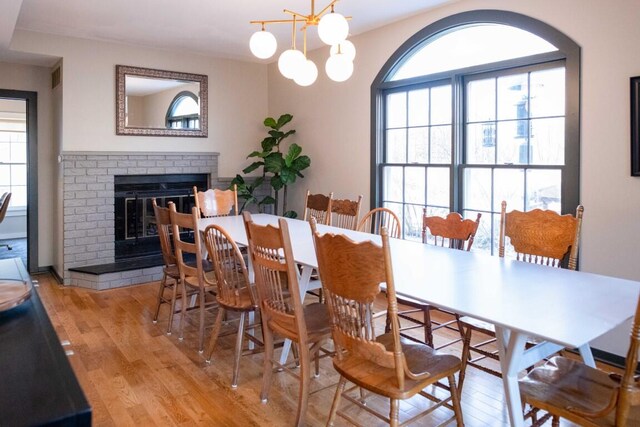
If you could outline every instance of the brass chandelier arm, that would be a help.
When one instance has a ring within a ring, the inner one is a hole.
[[[293,19],[283,19],[281,20],[253,20],[248,22],[251,24],[257,24],[261,25],[272,24],[276,24],[292,23],[296,22],[297,23],[304,22],[299,20]],[[306,21],[308,17],[303,15],[297,14],[294,16],[299,16],[305,19],[305,21]],[[352,16],[345,16],[345,19],[350,20],[352,19]],[[317,25],[317,23],[308,23],[305,25]]]
[[[263,24],[261,25],[268,24],[275,24],[292,23],[296,20],[292,19],[283,19],[281,20],[253,20],[248,22],[251,24]]]
[[[283,12],[302,19],[308,25],[312,25],[317,26],[319,21],[322,16],[326,14],[329,9],[333,10],[334,5],[340,0],[333,0],[317,14],[315,12],[315,0],[311,0],[311,12],[308,16],[288,9],[284,9]],[[273,24],[290,23],[295,22],[295,19],[283,19],[281,20],[254,20],[250,21],[250,24],[262,24],[263,26],[266,24]],[[344,17],[348,20],[351,19],[350,15],[349,17]]]
[[[333,6],[340,0],[334,0],[329,4],[321,11],[315,16],[320,17],[326,13],[329,8],[331,8],[333,12]]]

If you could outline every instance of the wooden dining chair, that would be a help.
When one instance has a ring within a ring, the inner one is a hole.
[[[536,209],[528,212],[514,211],[506,213],[506,202],[502,201],[501,209],[500,234],[499,241],[499,257],[505,257],[506,238],[508,237],[515,253],[516,260],[554,267],[575,270],[577,265],[579,241],[583,214],[583,206],[577,206],[575,217],[569,214],[561,215],[553,211]],[[498,351],[492,351],[487,347],[496,341],[494,325],[480,320],[465,316],[460,321],[465,331],[462,355],[462,367],[459,379],[460,389],[463,385],[467,364],[486,372],[501,378],[500,372],[478,363],[484,359],[499,360]],[[474,330],[490,338],[479,343],[472,345],[472,337]],[[474,359],[471,355],[472,351],[478,354]]]
[[[559,356],[554,357],[543,365],[535,368],[519,381],[519,385],[523,401],[535,407],[546,411],[554,416],[553,427],[559,426],[559,418],[563,418],[579,425],[588,426],[611,426],[619,427],[640,425],[640,383],[635,376],[638,360],[638,352],[640,348],[640,299],[639,297],[630,337],[630,344],[625,362],[625,368],[622,375],[612,374],[588,366],[581,362]]]
[[[180,282],[183,301],[187,302],[187,287],[197,291],[199,312],[199,331],[198,352],[203,353],[205,321],[205,309],[217,305],[215,298],[216,292],[215,276],[207,261],[203,258],[201,238],[197,223],[199,215],[195,205],[190,214],[177,213],[175,203],[169,203],[169,208],[176,259],[180,274]],[[183,340],[184,322],[186,315],[186,304],[183,302],[179,329],[179,339]],[[186,240],[187,234],[194,237],[192,242]],[[207,295],[214,296],[207,302]]]
[[[12,194],[13,193],[7,192],[5,192],[0,198],[0,222],[1,224],[4,220],[6,216],[10,202]],[[9,244],[0,244],[0,248],[5,246],[8,250],[12,250],[12,246]]]
[[[357,200],[343,199],[333,199],[331,202],[331,217],[329,225],[336,227],[352,230],[356,230],[359,220],[360,208],[362,199],[362,195],[359,195]]]
[[[204,232],[205,245],[212,263],[217,285],[217,293],[216,298],[219,306],[206,357],[206,362],[211,364],[211,358],[221,331],[223,321],[228,311],[235,312],[240,314],[235,347],[232,383],[232,389],[237,387],[240,359],[243,349],[243,339],[248,329],[255,329],[256,325],[246,325],[246,318],[249,313],[256,313],[258,309],[254,286],[250,282],[248,272],[241,252],[236,243],[223,228],[217,225],[209,225]],[[254,339],[257,343],[263,344],[259,341]],[[253,339],[249,334],[249,339]]]
[[[309,190],[307,190],[305,201],[303,220],[308,221],[312,218],[315,218],[318,223],[328,225],[330,224],[331,218],[332,205],[333,193],[331,193],[327,196],[322,194],[311,194]]]
[[[199,214],[205,218],[210,217],[234,215],[238,215],[237,187],[234,183],[232,189],[223,190],[217,189],[209,189],[203,192],[199,191],[195,185],[193,188],[195,205],[198,209]]]
[[[263,383],[260,400],[267,402],[274,366],[293,374],[287,367],[274,360],[274,335],[289,339],[298,345],[299,351],[300,373],[299,377],[300,383],[296,425],[304,425],[310,386],[311,360],[315,359],[316,375],[318,371],[318,363],[322,343],[330,338],[329,317],[326,304],[314,303],[302,306],[298,280],[286,219],[279,219],[279,227],[258,225],[254,223],[249,212],[243,212],[249,247],[249,252],[254,270],[260,306],[265,348]]]
[[[424,329],[424,343],[435,349],[441,349],[459,342],[463,341],[464,335],[459,314],[446,310],[405,297],[398,297],[398,303],[412,308],[400,311],[397,316],[408,321],[412,324],[401,328],[401,334],[407,338],[415,340],[413,336],[407,334],[408,331],[420,328]],[[464,219],[458,212],[451,212],[445,218],[437,216],[427,216],[426,207],[423,212],[422,242],[426,244],[432,244],[453,249],[470,251],[480,222],[481,214],[478,212],[476,220]],[[433,332],[441,329],[453,331],[457,337],[436,347],[434,343]],[[431,315],[431,311],[438,311],[453,319],[440,322],[433,319]],[[415,313],[422,313],[422,319],[415,317]]]
[[[178,297],[177,292],[180,281],[180,273],[176,258],[173,249],[171,230],[172,228],[169,208],[159,206],[153,197],[152,202],[155,216],[155,220],[163,258],[163,276],[161,281],[160,281],[153,323],[157,323],[160,310],[162,304],[170,304],[170,309],[169,320],[166,334],[171,336],[172,330],[172,326],[175,309],[176,301]],[[170,297],[165,296],[167,290],[171,292]]]
[[[379,234],[382,227],[386,228],[390,237],[397,238],[402,238],[402,229],[400,220],[394,212],[387,208],[381,207],[370,210],[360,221],[356,230],[374,234]]]
[[[459,426],[463,425],[462,414],[454,375],[461,367],[461,359],[449,354],[442,354],[425,345],[407,340],[400,336],[396,296],[389,244],[389,237],[384,226],[380,231],[382,238],[382,247],[370,241],[357,243],[342,235],[326,234],[320,235],[312,221],[312,228],[320,275],[329,308],[333,340],[336,347],[336,355],[333,359],[333,364],[340,376],[327,425],[334,425],[336,415],[340,415],[352,424],[359,425],[353,417],[339,410],[341,398],[386,421],[392,426],[399,426],[399,401],[420,394],[436,404],[428,406],[425,411],[403,421],[402,425],[411,423],[441,407],[447,407],[453,411],[453,417]],[[377,335],[375,329],[374,304],[381,291],[380,285],[385,284],[388,310],[391,320],[391,332]],[[374,410],[366,401],[367,395],[362,392],[354,397],[353,392],[357,387],[391,399],[388,418]],[[429,393],[425,390],[429,385],[448,390],[447,396],[441,397],[444,392],[430,388]],[[345,391],[347,380],[355,385]],[[438,381],[448,379],[448,387]]]

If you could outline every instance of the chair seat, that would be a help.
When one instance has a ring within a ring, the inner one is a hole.
[[[608,426],[615,426],[615,409],[604,416],[601,414],[615,403],[620,384],[606,372],[587,366],[580,362],[558,356],[552,358],[544,365],[534,369],[519,381],[520,389],[524,400],[536,407],[545,410],[556,408],[555,413],[560,409],[563,417],[567,417],[567,413],[582,417],[594,418],[595,425]],[[640,407],[632,407],[629,425],[640,425]]]
[[[240,289],[238,295],[228,299],[224,299],[219,293],[217,296],[217,300],[220,306],[221,306],[228,310],[235,311],[252,311],[257,309],[257,305],[253,303],[254,299],[252,296],[252,290],[246,287]]]
[[[173,264],[174,265],[165,265],[163,268],[163,272],[168,276],[174,279],[179,279],[180,275],[179,269],[177,265]]]
[[[412,380],[407,377],[403,388],[398,388],[396,370],[389,368],[384,368],[377,364],[357,356],[349,356],[342,360],[335,357],[333,363],[336,370],[343,376],[353,383],[377,394],[395,399],[405,399],[414,395],[436,381],[451,375],[460,369],[461,361],[458,357],[448,354],[439,353],[426,345],[400,337],[401,346],[405,356],[409,370],[416,374],[424,372],[431,374],[420,380]],[[393,333],[387,333],[378,337],[377,341],[385,346],[390,352],[393,348]]]
[[[331,327],[328,309],[326,304],[320,303],[314,303],[303,306],[303,311],[306,324],[308,340],[310,342],[316,342],[331,334]],[[298,334],[296,330],[295,324],[292,319],[289,323],[281,321],[276,324],[270,324],[274,331],[277,331],[287,338],[298,341]]]
[[[180,277],[179,267],[175,264],[167,266],[165,265],[163,268],[163,272],[168,276],[175,279],[179,279]],[[203,269],[207,272],[213,271],[213,264],[206,260],[203,260]],[[196,263],[194,262],[188,262],[187,265],[196,268]]]
[[[191,276],[185,277],[185,284],[196,288],[200,288],[199,282],[197,277]],[[216,283],[215,273],[212,271],[204,271],[205,279],[211,283]],[[204,290],[216,290],[216,285],[206,285]]]

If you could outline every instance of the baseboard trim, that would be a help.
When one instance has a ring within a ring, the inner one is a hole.
[[[63,284],[63,280],[62,278],[57,272],[54,267],[55,266],[49,265],[51,266],[40,266],[35,273],[36,274],[41,274],[50,273],[58,283],[59,284]],[[34,275],[34,272],[30,273]]]

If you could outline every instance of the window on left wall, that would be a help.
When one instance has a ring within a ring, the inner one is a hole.
[[[12,210],[25,209],[27,205],[27,169],[26,114],[21,112],[9,111],[0,111],[0,194],[7,192],[12,192],[11,203],[9,209]]]

